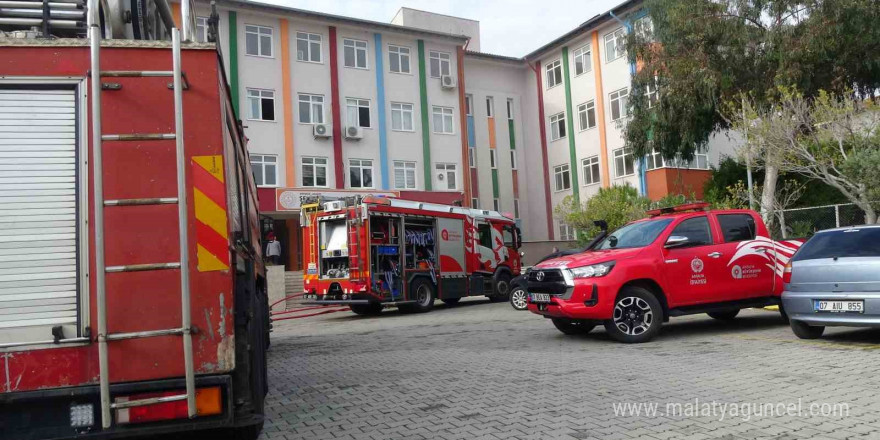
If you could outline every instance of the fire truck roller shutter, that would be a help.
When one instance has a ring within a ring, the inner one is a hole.
[[[437,226],[438,231],[440,279],[441,287],[440,291],[441,298],[455,298],[467,296],[467,283],[464,223],[462,219],[450,218],[438,218]]]
[[[53,326],[62,326],[65,338],[76,337],[78,285],[77,170],[77,100],[74,90],[18,89],[0,88],[0,344],[51,340]]]

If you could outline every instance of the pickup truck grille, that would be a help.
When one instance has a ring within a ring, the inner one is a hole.
[[[568,287],[560,269],[535,269],[530,272],[528,276],[528,291],[531,293],[547,293],[557,295],[562,295],[566,293]],[[541,277],[538,274],[540,273],[544,275]],[[539,282],[539,278],[542,278]]]

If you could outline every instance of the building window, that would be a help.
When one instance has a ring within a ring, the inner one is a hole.
[[[270,27],[251,25],[245,25],[246,43],[246,54],[254,56],[273,57],[273,29]]]
[[[593,100],[591,100],[578,106],[578,113],[580,128],[581,131],[589,129],[596,127],[596,119],[595,104]]]
[[[351,39],[343,39],[343,58],[345,67],[364,69],[368,69],[367,60],[367,43],[363,41]]]
[[[327,187],[327,158],[315,157],[302,157],[302,171],[303,187]]]
[[[479,209],[479,199],[477,198],[472,198],[471,201],[471,207],[474,209]]]
[[[507,115],[508,120],[513,120],[514,116],[513,103],[513,99],[509,98],[508,98],[506,103]]]
[[[555,185],[555,191],[562,191],[571,189],[571,184],[570,171],[569,164],[563,164],[554,167]]]
[[[359,127],[370,128],[370,100],[354,98],[346,98],[347,123],[347,127]]]
[[[324,124],[324,100],[322,95],[298,94],[299,112],[299,122],[306,124]]]
[[[694,157],[690,161],[686,162],[677,157],[672,160],[665,160],[657,150],[652,150],[652,152],[646,156],[646,169],[651,170],[665,167],[674,168],[699,169],[709,169],[708,158],[708,151],[706,147],[698,147],[694,153]]]
[[[466,114],[467,116],[471,116],[473,115],[472,110],[472,104],[473,96],[469,94],[465,96],[465,100]]]
[[[493,201],[493,210],[497,212],[500,212],[501,208],[500,207],[500,201],[498,198],[494,198]]]
[[[271,121],[275,121],[275,114],[274,91],[270,90],[247,89],[247,100],[248,98],[250,112],[249,119],[254,120]]]
[[[407,74],[411,73],[410,66],[410,48],[401,46],[389,45],[389,61],[390,71],[394,73],[402,73]]]
[[[490,149],[490,168],[493,169],[497,169],[497,150],[495,149]]]
[[[655,80],[653,83],[646,84],[645,90],[645,94],[648,106],[649,109],[656,105],[659,99],[658,88]]]
[[[613,151],[615,166],[615,177],[626,177],[635,173],[633,155],[631,148],[621,148]]]
[[[416,189],[416,163],[409,161],[394,161],[394,169],[395,189]]]
[[[373,175],[372,160],[350,159],[349,162],[349,182],[350,188],[373,188]]]
[[[456,164],[450,163],[439,163],[434,165],[438,175],[438,179],[443,187],[442,189],[453,190],[457,189],[457,177]]]
[[[397,131],[414,131],[413,123],[413,114],[414,108],[413,104],[403,103],[397,103],[391,102],[392,130]]]
[[[546,65],[547,89],[554,87],[562,82],[562,69],[561,60],[556,60]]]
[[[208,42],[208,35],[209,23],[208,25],[209,17],[196,17],[196,41],[199,42],[204,43]]]
[[[609,93],[609,98],[612,120],[616,120],[629,115],[629,111],[627,103],[629,90],[625,88]]]
[[[625,32],[622,27],[604,36],[606,58],[606,62],[611,62],[621,57],[626,54],[625,41]]]
[[[432,108],[433,120],[433,129],[434,133],[443,134],[454,134],[453,115],[453,109],[449,107],[443,107],[435,106]]]
[[[554,141],[566,137],[566,125],[564,112],[550,116],[551,134],[551,140]]]
[[[468,148],[468,163],[470,168],[474,168],[476,167],[475,162],[475,148]]]
[[[297,52],[297,60],[300,61],[322,63],[322,36],[318,34],[298,32],[296,34],[297,44],[296,48]]]
[[[591,49],[589,45],[586,45],[574,51],[575,76],[577,76],[592,70],[591,59]]]
[[[450,75],[450,65],[451,55],[448,53],[432,51],[429,53],[430,63],[430,76],[437,78]]]
[[[591,156],[593,157],[586,158],[582,160],[582,165],[584,180],[584,186],[588,185],[595,184],[600,182],[600,177],[599,156]]]
[[[486,96],[486,101],[487,117],[494,117],[494,98],[491,96]]]
[[[272,155],[250,154],[250,162],[255,182],[257,186],[267,186],[272,187],[277,186],[277,156]]]
[[[636,34],[641,40],[651,42],[649,41],[654,41],[654,30],[653,23],[650,16],[645,16],[634,21],[633,27]]]
[[[563,221],[559,220],[557,222],[559,230],[559,239],[563,241],[570,241],[575,240],[575,229]]]
[[[660,153],[655,149],[650,153],[646,156],[646,170],[650,170],[662,168],[664,165],[664,161]]]
[[[518,169],[517,165],[517,161],[516,150],[511,150],[509,151],[510,153],[511,169],[514,170]]]
[[[520,217],[519,204],[519,200],[515,198],[513,201],[514,211],[514,217],[515,219],[519,219]]]

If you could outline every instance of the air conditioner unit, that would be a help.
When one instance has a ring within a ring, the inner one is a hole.
[[[345,128],[345,139],[358,140],[363,138],[363,129],[360,127],[354,126],[350,126]]]
[[[313,134],[315,138],[330,138],[331,136],[332,129],[331,125],[327,124],[314,124],[313,127]]]
[[[342,201],[334,201],[330,202],[325,202],[324,205],[324,211],[330,211],[328,212],[343,210],[345,207],[345,203]]]
[[[456,86],[456,80],[453,76],[449,75],[442,75],[441,78],[441,86],[445,89],[454,89]]]

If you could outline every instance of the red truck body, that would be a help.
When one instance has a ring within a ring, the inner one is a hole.
[[[495,298],[509,294],[511,278],[520,274],[521,262],[519,253],[520,233],[513,220],[496,212],[378,197],[368,197],[346,205],[325,204],[322,211],[304,213],[303,252],[307,268],[304,278],[305,296],[320,304],[348,304],[357,313],[378,312],[383,305],[394,304],[405,311],[428,311],[435,298],[451,303],[468,296],[483,295]]]
[[[75,116],[70,136],[75,140],[69,161],[76,161],[75,193],[61,203],[76,205],[77,230],[56,230],[47,222],[43,239],[76,242],[76,273],[67,274],[78,280],[64,315],[41,307],[19,309],[17,318],[0,329],[0,377],[0,438],[50,438],[80,435],[124,435],[260,423],[264,383],[250,380],[264,368],[263,332],[265,293],[261,291],[263,272],[255,187],[247,160],[245,141],[233,111],[219,55],[212,45],[191,46],[182,50],[182,67],[189,87],[183,92],[184,133],[188,203],[189,267],[193,332],[193,357],[198,389],[209,385],[220,391],[219,410],[206,417],[162,422],[135,425],[134,417],[114,410],[113,427],[102,430],[97,395],[99,367],[96,339],[96,296],[95,230],[90,218],[96,209],[92,189],[95,171],[92,162],[89,104],[94,93],[88,86],[89,50],[86,40],[12,41],[13,45],[0,45],[0,93],[19,93],[21,101],[41,106],[25,96],[55,90],[70,91]],[[122,333],[181,327],[180,268],[157,271],[106,273],[107,332]],[[105,265],[118,266],[179,261],[177,204],[156,204],[144,206],[104,206]],[[110,141],[103,142],[103,184],[105,200],[173,197],[177,194],[174,139],[130,142]],[[133,395],[183,389],[184,363],[180,335],[109,341],[109,376],[113,401]],[[174,133],[173,92],[167,86],[168,78],[107,78],[122,88],[102,92],[103,133]],[[102,70],[137,71],[171,70],[170,42],[105,41],[102,51]],[[93,424],[74,429],[68,421],[72,404],[92,404]],[[18,287],[31,271],[0,270],[0,289]],[[0,145],[31,145],[35,142],[21,142],[0,132]],[[236,395],[252,405],[247,411],[232,402],[233,387]],[[12,119],[14,107],[0,108],[0,122]],[[38,163],[41,155],[21,154],[23,164]],[[168,410],[168,404],[144,407],[141,413]],[[52,277],[52,261],[34,263],[46,265],[46,277]],[[38,192],[51,187],[35,183],[31,188]],[[53,343],[53,326],[61,330]],[[248,324],[245,314],[258,316]],[[245,349],[256,341],[258,348]],[[44,114],[59,114],[50,108]]]
[[[772,241],[759,215],[751,210],[730,210],[694,211],[688,209],[660,214],[634,222],[612,233],[605,240],[589,251],[542,262],[530,271],[528,289],[530,293],[529,311],[546,317],[590,324],[612,322],[620,312],[619,301],[629,287],[634,287],[648,292],[660,302],[664,320],[670,316],[717,311],[734,313],[740,308],[778,304],[783,285],[782,276],[784,266],[804,240]],[[612,247],[608,241],[622,230],[649,230],[655,224],[654,235],[646,236],[643,245],[621,248]],[[701,240],[669,245],[670,237],[681,235],[702,236]],[[598,268],[592,276],[576,276],[587,267]]]

